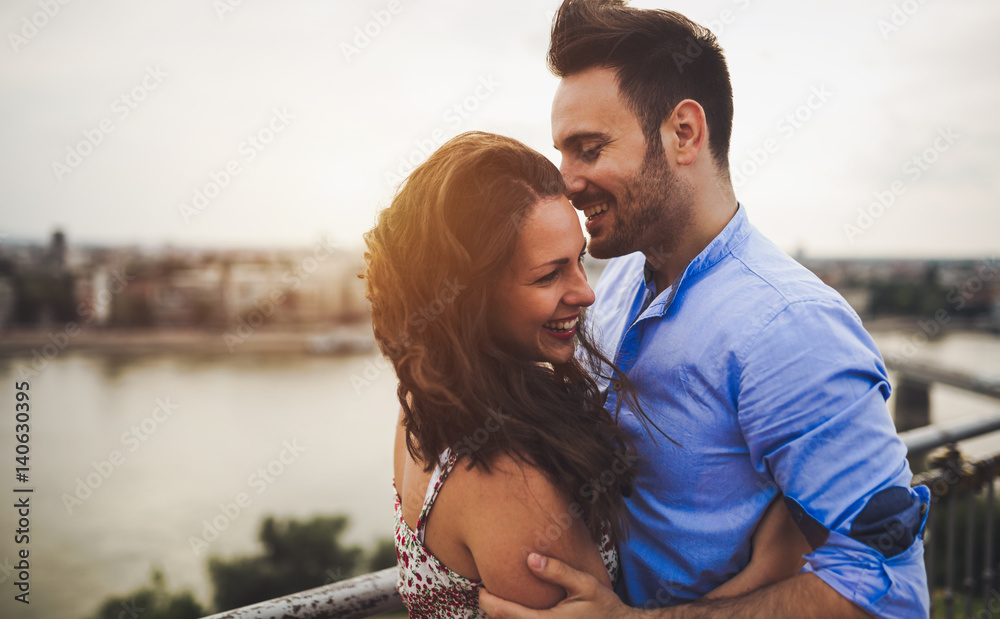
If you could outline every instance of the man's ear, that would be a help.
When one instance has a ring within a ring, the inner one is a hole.
[[[701,105],[692,99],[685,99],[679,103],[661,125],[661,138],[667,158],[679,165],[690,165],[694,163],[703,149],[707,146],[708,128],[705,113]]]

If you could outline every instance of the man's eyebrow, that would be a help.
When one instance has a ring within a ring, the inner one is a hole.
[[[583,131],[571,134],[562,140],[562,148],[561,148],[559,144],[554,144],[554,148],[557,150],[561,150],[564,148],[568,148],[586,140],[597,139],[604,140],[608,139],[608,135],[606,133],[594,131]]]

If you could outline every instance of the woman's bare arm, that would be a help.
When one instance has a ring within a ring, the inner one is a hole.
[[[597,546],[580,517],[575,516],[571,505],[540,471],[504,456],[493,463],[489,474],[476,470],[465,470],[461,462],[442,489],[442,495],[449,490],[453,507],[460,500],[463,507],[455,523],[462,538],[472,555],[481,579],[488,590],[502,597],[536,609],[549,608],[565,598],[565,590],[540,580],[527,568],[526,559],[529,552],[544,552],[596,577],[610,587],[610,582]]]
[[[798,573],[804,565],[803,555],[812,551],[801,531],[792,519],[780,494],[768,507],[757,528],[752,539],[752,552],[751,559],[747,567],[733,578],[704,596],[706,598],[734,597],[791,577]]]

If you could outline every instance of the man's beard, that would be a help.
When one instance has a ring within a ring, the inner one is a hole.
[[[692,219],[692,189],[669,166],[664,156],[647,154],[639,171],[629,179],[624,188],[622,199],[614,204],[613,226],[606,226],[603,238],[590,240],[587,252],[599,259],[611,258],[641,251],[649,258],[654,268],[658,268],[674,253],[682,235],[688,228]]]

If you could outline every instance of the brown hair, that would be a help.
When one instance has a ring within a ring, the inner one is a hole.
[[[591,373],[612,365],[588,340],[581,319],[578,340],[589,352],[587,368],[576,358],[564,364],[540,364],[514,355],[488,328],[496,283],[513,256],[521,225],[529,212],[541,199],[563,195],[566,189],[557,168],[542,155],[515,140],[487,133],[469,132],[450,140],[411,174],[365,238],[367,244],[365,278],[375,336],[382,353],[392,362],[399,381],[398,392],[410,455],[430,469],[447,447],[467,458],[468,465],[490,470],[490,462],[502,453],[541,470],[570,500],[578,503],[596,541],[602,523],[608,523],[616,540],[624,530],[622,494],[629,493],[634,476],[635,448],[604,407],[602,395]],[[610,490],[588,485],[613,473]]]
[[[549,68],[557,77],[564,77],[595,67],[608,67],[616,70],[618,86],[627,104],[640,122],[650,155],[661,148],[660,129],[662,123],[683,99],[693,99],[704,108],[709,129],[709,148],[720,172],[727,172],[733,116],[733,95],[729,72],[723,51],[711,31],[672,11],[632,8],[623,0],[564,0],[554,19],[548,55]]]

